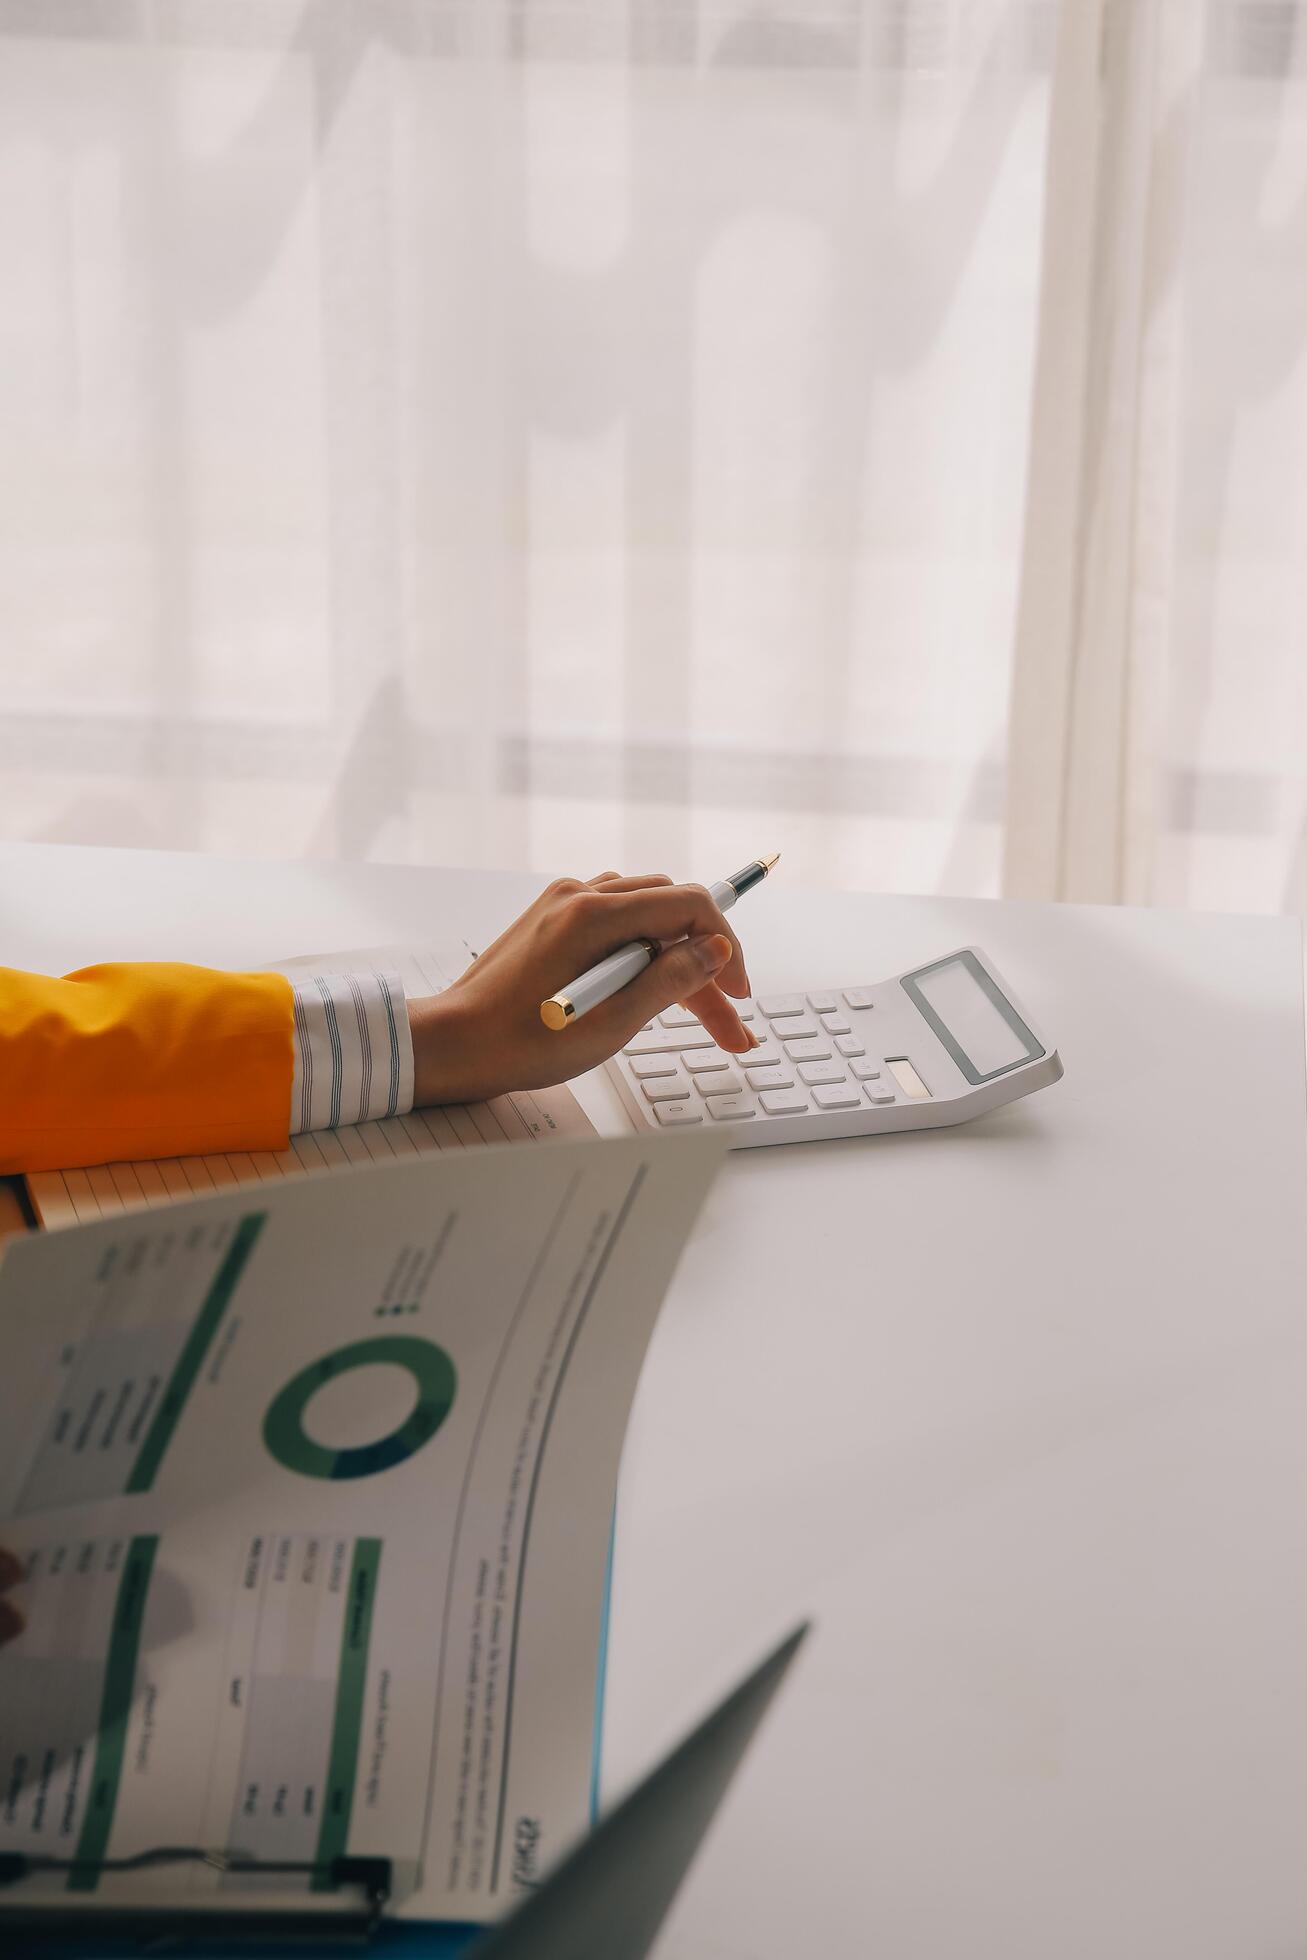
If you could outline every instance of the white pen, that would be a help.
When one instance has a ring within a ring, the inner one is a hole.
[[[621,947],[540,1005],[541,1019],[548,1028],[560,1031],[633,980],[663,949],[658,941],[642,938]],[[729,910],[737,900],[765,878],[778,861],[780,852],[767,857],[760,857],[726,879],[716,882],[707,889],[723,912]]]

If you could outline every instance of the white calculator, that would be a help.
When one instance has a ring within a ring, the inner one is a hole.
[[[971,946],[886,981],[773,995],[763,994],[736,1006],[762,1045],[742,1057],[720,1050],[688,1009],[672,1007],[646,1026],[607,1066],[637,1129],[654,1131],[721,1126],[735,1147],[880,1133],[963,1122],[1055,1082],[1063,1075],[1062,1061],[981,950]]]

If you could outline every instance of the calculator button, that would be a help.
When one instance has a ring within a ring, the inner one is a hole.
[[[807,996],[808,1004],[814,1012],[823,1014],[836,1011],[838,1004],[836,996],[833,992],[827,992],[811,993]]]
[[[867,987],[856,987],[843,989],[843,998],[846,1006],[851,1010],[868,1009],[874,1006],[874,989]]]
[[[851,1034],[851,1025],[846,1015],[833,1011],[828,1013],[822,1013],[821,1020],[825,1032],[833,1036]]]
[[[663,1011],[658,1017],[660,1024],[667,1029],[699,1026],[698,1018],[683,1006],[676,1004]]]
[[[772,1040],[763,1040],[757,1049],[735,1057],[738,1065],[748,1070],[756,1070],[785,1062],[785,1052]]]
[[[755,1091],[788,1089],[793,1086],[794,1076],[792,1068],[776,1065],[755,1070],[749,1077],[749,1084]]]
[[[865,1050],[861,1042],[853,1034],[841,1034],[836,1036],[835,1045],[840,1055],[849,1058],[865,1056]]]
[[[697,1027],[669,1030],[656,1028],[647,1033],[638,1034],[622,1051],[630,1057],[658,1053],[678,1053],[691,1049],[715,1046],[713,1039],[704,1029]]]
[[[728,1066],[728,1058],[722,1051],[715,1049],[693,1051],[685,1056],[685,1067],[693,1074],[725,1070]]]
[[[775,1035],[788,1045],[792,1040],[817,1037],[821,1031],[817,1021],[810,1015],[802,1015],[797,1017],[784,1019],[774,1030]]]
[[[853,1060],[850,1064],[850,1072],[854,1078],[861,1081],[876,1080],[880,1078],[882,1072],[879,1063],[868,1060]]]
[[[802,997],[797,995],[778,995],[764,998],[759,997],[757,1001],[758,1012],[765,1018],[771,1020],[801,1014],[804,1010],[804,1002]]]
[[[830,1060],[832,1050],[829,1042],[824,1036],[812,1039],[800,1040],[787,1044],[787,1055],[793,1062],[817,1062]]]
[[[679,1065],[676,1055],[659,1055],[632,1058],[629,1064],[631,1075],[636,1080],[641,1081],[674,1073]]]
[[[714,1096],[709,1099],[705,1106],[713,1117],[719,1120],[741,1120],[750,1119],[756,1114],[751,1100],[743,1095],[730,1094]]]
[[[660,1123],[669,1127],[693,1125],[703,1121],[700,1107],[687,1101],[658,1103],[655,1112]]]
[[[855,1087],[847,1082],[832,1086],[820,1086],[813,1089],[813,1099],[819,1109],[829,1110],[859,1106],[859,1098]]]
[[[694,1078],[695,1084],[701,1095],[708,1097],[721,1095],[738,1096],[745,1088],[744,1078],[735,1070],[729,1067],[723,1070],[698,1075]]]
[[[895,1095],[893,1090],[877,1082],[869,1081],[863,1084],[868,1101],[875,1105],[881,1105],[892,1104],[895,1100]]]
[[[826,1060],[811,1062],[799,1067],[799,1076],[804,1083],[809,1085],[842,1083],[846,1080],[844,1068],[836,1062]]]
[[[770,1115],[778,1115],[806,1113],[809,1107],[807,1099],[801,1092],[793,1089],[779,1089],[761,1094],[760,1100],[763,1110]]]
[[[684,1072],[678,1069],[666,1076],[644,1081],[641,1085],[645,1098],[651,1102],[658,1102],[688,1095],[690,1084]]]

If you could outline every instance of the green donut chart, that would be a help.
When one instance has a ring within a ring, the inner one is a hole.
[[[411,1457],[437,1434],[454,1403],[457,1381],[454,1364],[442,1347],[412,1335],[387,1335],[364,1339],[335,1350],[298,1372],[275,1397],[264,1418],[263,1439],[268,1451],[283,1467],[297,1474],[335,1482],[375,1475]],[[400,1366],[410,1374],[417,1386],[418,1402],[404,1422],[393,1431],[367,1444],[335,1449],[312,1440],[303,1425],[305,1407],[319,1388],[350,1371],[380,1363]]]

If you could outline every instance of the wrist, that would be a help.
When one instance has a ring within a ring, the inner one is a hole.
[[[449,1084],[449,1065],[457,1052],[449,1030],[449,1009],[439,994],[432,994],[423,1000],[410,1000],[408,1007],[408,1025],[413,1042],[413,1104],[418,1109],[430,1103],[453,1102],[453,1093]]]
[[[457,1000],[445,994],[408,1001],[408,1012],[414,1059],[414,1102],[417,1107],[467,1100],[467,1089],[459,1080],[459,1065],[469,1051],[459,1028],[460,1017]]]

